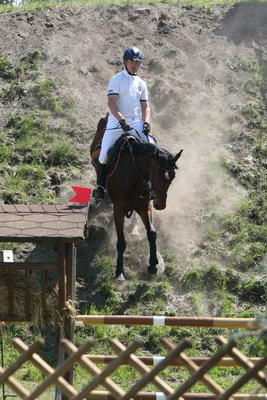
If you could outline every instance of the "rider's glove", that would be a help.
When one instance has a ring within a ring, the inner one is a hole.
[[[151,127],[150,123],[146,122],[144,122],[143,127],[143,132],[146,136],[147,135],[151,133]]]
[[[133,129],[127,124],[128,123],[124,120],[126,119],[122,119],[118,121],[120,122],[119,123],[120,125],[122,130],[126,133],[131,130]]]

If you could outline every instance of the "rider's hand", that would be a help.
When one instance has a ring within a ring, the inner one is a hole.
[[[128,123],[124,120],[126,119],[122,119],[118,121],[120,122],[119,123],[123,131],[126,133],[131,130],[133,129],[127,124]]]
[[[146,136],[147,135],[151,133],[151,127],[150,123],[146,122],[144,122],[143,127],[143,132]]]

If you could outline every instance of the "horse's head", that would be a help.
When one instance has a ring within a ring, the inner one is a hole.
[[[171,183],[175,177],[175,169],[177,169],[176,163],[182,154],[182,150],[174,156],[166,150],[158,148],[158,149],[155,155],[156,162],[155,165],[151,171],[151,175],[150,177],[154,208],[158,210],[162,210],[166,208],[167,193]]]

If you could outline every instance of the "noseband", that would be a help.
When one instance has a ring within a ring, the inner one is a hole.
[[[159,198],[167,199],[168,194],[167,190],[166,192],[157,192],[157,195],[154,194],[154,191],[152,187],[150,190],[151,195],[151,199],[161,199]],[[156,167],[154,167],[150,181],[151,181],[151,185],[156,172],[157,167],[161,169],[162,171],[167,172],[174,170],[172,169],[165,169],[161,168],[159,164],[157,162],[155,166]]]

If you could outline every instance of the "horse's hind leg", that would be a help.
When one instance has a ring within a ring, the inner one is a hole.
[[[123,280],[125,279],[125,276],[123,264],[123,258],[124,252],[126,248],[126,244],[124,234],[124,224],[125,214],[120,208],[116,207],[114,207],[114,216],[115,224],[117,235],[117,257],[116,274],[116,278]]]
[[[150,252],[148,271],[151,274],[155,274],[157,273],[157,269],[156,265],[158,264],[157,252],[157,248],[156,244],[157,234],[155,229],[152,223],[152,211],[149,209],[139,209],[141,210],[137,210],[137,211],[141,218],[145,226],[147,233],[147,237],[149,242]]]

